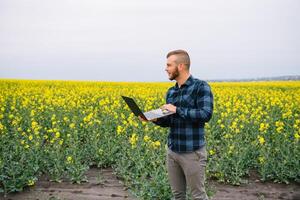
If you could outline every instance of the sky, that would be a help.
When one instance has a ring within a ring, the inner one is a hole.
[[[191,74],[195,77],[206,80],[217,79],[236,79],[293,75],[300,75],[300,0],[189,0],[185,1],[179,0],[46,0],[0,0],[0,78],[28,79],[68,80],[127,81],[168,81],[165,69],[167,53],[172,50],[183,49],[189,53],[191,60]]]

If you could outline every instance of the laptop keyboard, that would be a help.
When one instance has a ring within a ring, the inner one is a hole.
[[[147,119],[151,119],[163,117],[163,116],[167,115],[169,115],[167,114],[171,112],[163,113],[164,112],[160,109],[155,109],[157,110],[152,110],[145,113],[144,114]]]
[[[144,113],[145,117],[148,119],[153,119],[161,117],[163,115],[159,115],[151,112],[146,112],[148,113]]]

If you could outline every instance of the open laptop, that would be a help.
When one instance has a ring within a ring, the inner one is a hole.
[[[122,97],[128,106],[135,115],[136,116],[140,116],[145,119],[150,120],[157,118],[159,118],[173,114],[175,114],[172,112],[167,110],[157,109],[146,112],[143,113],[136,103],[132,98],[124,96],[122,96]]]

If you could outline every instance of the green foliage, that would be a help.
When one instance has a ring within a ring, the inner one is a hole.
[[[171,199],[171,193],[165,165],[167,129],[160,128],[151,123],[142,123],[133,115],[125,105],[120,96],[125,94],[134,97],[143,110],[150,110],[164,104],[164,96],[169,84],[106,83],[92,82],[54,82],[24,81],[0,81],[0,192],[6,193],[21,191],[24,187],[33,185],[42,173],[48,175],[52,181],[61,181],[66,179],[78,183],[86,180],[85,173],[90,166],[113,167],[118,175],[130,189],[132,193],[141,199]],[[215,96],[215,110],[213,118],[206,127],[206,138],[209,157],[207,168],[207,177],[214,177],[220,181],[238,185],[249,175],[249,171],[253,169],[258,171],[262,180],[270,180],[287,183],[292,180],[299,182],[300,157],[299,132],[300,122],[299,118],[300,110],[300,86],[299,81],[285,85],[274,83],[266,84],[262,83],[244,84],[212,84]]]

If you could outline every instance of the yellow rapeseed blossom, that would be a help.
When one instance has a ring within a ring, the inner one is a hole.
[[[276,127],[276,131],[279,133],[281,133],[284,128],[284,123],[281,121],[276,121],[275,125]]]
[[[263,133],[266,133],[268,128],[269,128],[269,124],[267,123],[261,123],[260,126],[259,131]]]
[[[141,122],[130,110],[120,96],[127,95],[133,97],[142,110],[146,111],[159,107],[165,103],[166,91],[175,83],[120,83],[98,82],[46,81],[28,81],[0,80],[0,133],[2,145],[6,144],[6,139],[13,138],[18,141],[8,141],[20,144],[24,151],[35,149],[47,150],[59,148],[62,154],[66,152],[64,148],[79,148],[78,141],[83,143],[88,140],[88,144],[99,145],[95,155],[91,155],[91,159],[95,156],[103,157],[107,156],[105,149],[107,140],[111,140],[113,145],[121,145],[113,142],[122,141],[122,151],[129,146],[129,153],[144,150],[139,148],[146,148],[147,156],[163,153],[160,141],[165,141],[168,130],[149,123]],[[275,160],[263,156],[266,151],[270,151],[269,157],[279,151],[278,143],[282,147],[283,151],[290,152],[291,163],[296,156],[291,155],[299,152],[297,146],[300,139],[299,131],[300,123],[300,81],[275,82],[224,83],[210,83],[214,96],[214,113],[210,122],[206,124],[206,139],[210,149],[208,153],[215,158],[210,161],[214,164],[217,159],[223,158],[230,159],[234,156],[243,156],[235,154],[238,150],[245,151],[241,148],[253,148],[260,156],[254,159],[255,164],[261,164]],[[65,163],[74,163],[74,157],[66,155]],[[216,172],[217,176],[223,178],[227,172]],[[222,169],[222,162],[216,169]],[[141,160],[149,158],[141,155]],[[11,138],[9,134],[16,134]],[[157,151],[152,155],[150,151]],[[214,157],[218,152],[222,153]]]
[[[28,180],[27,185],[29,186],[33,186],[35,184],[34,180],[30,180],[32,179]]]
[[[209,149],[209,154],[212,155],[216,154],[215,153],[215,150],[211,149],[210,151]]]
[[[117,134],[120,135],[123,131],[123,130],[122,126],[118,126],[117,129]]]
[[[33,110],[32,109],[30,113],[30,117],[36,116],[35,115],[35,111]]]
[[[72,129],[76,126],[74,125],[76,124],[72,123],[68,126]]]
[[[154,149],[158,149],[161,145],[160,141],[156,141],[151,143],[151,147]]]
[[[138,141],[138,137],[134,132],[134,135],[133,133],[129,139],[129,142],[133,148],[136,147],[137,139]]]
[[[150,137],[146,135],[145,137],[144,135],[144,142],[148,142],[152,139]]]
[[[90,113],[90,114],[85,117],[84,117],[83,121],[86,123],[90,122],[93,117],[93,113]]]
[[[259,143],[262,145],[266,142],[265,141],[264,137],[260,136],[258,136]]]
[[[66,162],[70,164],[71,163],[73,163],[73,161],[74,161],[72,156],[68,156],[66,160],[68,161]]]
[[[297,142],[299,140],[300,136],[298,133],[295,133],[294,136]]]
[[[33,122],[31,124],[33,129],[35,129],[38,125],[39,124],[35,121],[31,121]]]
[[[60,136],[60,132],[56,132],[55,134],[55,138],[59,138]]]
[[[29,135],[28,139],[31,141],[33,138],[33,136],[31,135]]]
[[[263,164],[265,162],[265,158],[263,156],[259,156],[258,159],[259,163]]]

